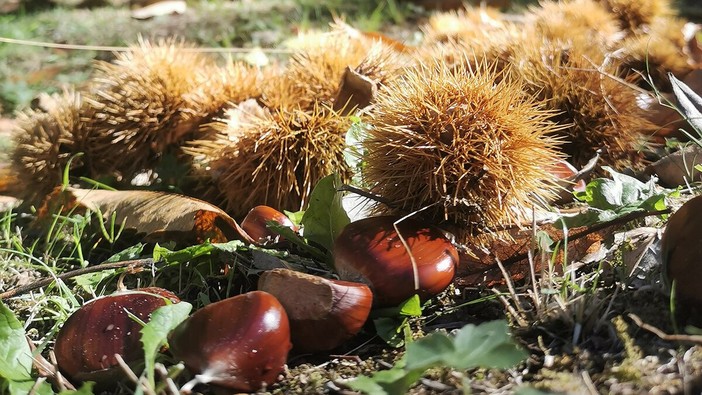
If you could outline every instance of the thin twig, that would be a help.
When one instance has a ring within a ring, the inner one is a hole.
[[[7,37],[0,37],[0,42],[4,43],[38,47],[71,50],[81,50],[111,52],[127,52],[133,49],[129,47],[115,46],[88,45],[74,44],[66,44],[9,38]],[[283,48],[253,48],[231,47],[196,47],[192,48],[181,48],[185,52],[210,53],[244,53],[259,52],[277,54],[291,54],[294,50]]]
[[[702,344],[702,336],[700,335],[667,334],[660,329],[656,327],[646,323],[639,317],[632,313],[627,314],[634,322],[638,326],[654,334],[660,338],[667,341],[684,342],[689,342],[698,344]]]
[[[47,286],[56,281],[65,280],[85,274],[97,272],[105,270],[129,267],[137,268],[154,264],[154,260],[151,258],[140,259],[114,262],[108,262],[93,266],[78,269],[64,273],[55,277],[42,280],[26,285],[18,287],[2,293],[0,293],[0,300],[3,300],[20,295],[33,290]]]

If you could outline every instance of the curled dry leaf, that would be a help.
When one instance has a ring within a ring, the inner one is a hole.
[[[151,242],[169,240],[183,242],[200,243],[205,241],[220,242],[236,239],[250,243],[254,242],[239,225],[224,211],[206,202],[181,195],[149,191],[116,191],[69,188],[57,188],[47,199],[38,213],[38,220],[49,219],[52,213],[61,212],[65,213],[75,209],[85,209],[102,213],[104,218],[109,220],[114,214],[117,227],[123,225],[125,230],[132,230],[139,234],[145,234],[144,239]]]
[[[674,187],[701,180],[702,178],[702,173],[695,168],[696,165],[702,164],[702,148],[694,144],[690,144],[682,149],[670,154],[651,164],[647,170],[650,173],[656,174],[659,178],[661,184],[670,187]]]

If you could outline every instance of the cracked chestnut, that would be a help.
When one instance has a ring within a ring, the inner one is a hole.
[[[291,329],[291,338],[295,351],[306,352],[328,351],[337,347],[359,332],[369,316],[372,305],[372,294],[368,286],[364,284],[328,279],[287,269],[275,269],[264,272],[258,282],[258,289],[271,293],[281,302],[289,317]]]

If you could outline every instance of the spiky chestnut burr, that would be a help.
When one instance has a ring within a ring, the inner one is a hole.
[[[511,25],[501,29],[496,29],[484,33],[482,37],[462,40],[451,40],[444,42],[428,42],[418,48],[414,55],[417,64],[430,64],[436,62],[440,62],[451,68],[465,68],[470,69],[490,67],[499,72],[508,68],[514,47],[512,43],[520,40],[522,33]]]
[[[14,136],[15,142],[15,147],[11,154],[12,168],[14,173],[22,176],[18,178],[20,183],[16,190],[18,196],[29,202],[36,202],[42,200],[53,188],[61,183],[62,175],[72,156],[80,152],[86,127],[86,123],[81,118],[81,97],[79,93],[70,90],[60,94],[55,94],[49,97],[50,105],[44,110],[25,110],[17,115],[17,129]],[[71,163],[71,170],[76,170],[81,167],[83,158],[77,157]]]
[[[200,54],[171,39],[154,44],[144,41],[119,54],[113,63],[101,62],[96,65],[95,75],[85,96],[87,107],[84,117],[91,122],[90,132],[87,137],[89,164],[95,174],[107,174],[116,172],[129,179],[136,173],[152,166],[164,152],[182,142],[198,125],[200,119],[187,109],[184,97],[194,90],[199,82],[194,71],[203,68],[208,64],[208,60]]]
[[[193,70],[196,74],[196,87],[184,96],[184,111],[191,113],[194,118],[202,120],[206,122],[217,116],[222,116],[225,109],[231,105],[253,98],[259,98],[262,93],[261,86],[270,72],[255,66],[239,61],[228,60],[224,65],[209,64],[200,69]]]
[[[554,178],[547,169],[558,161],[557,141],[549,137],[557,129],[548,119],[551,114],[542,110],[522,91],[520,86],[506,81],[496,84],[497,74],[490,69],[467,70],[459,68],[450,70],[438,62],[410,70],[380,93],[368,120],[370,127],[363,144],[367,154],[363,175],[371,190],[389,203],[391,210],[378,205],[377,211],[411,212],[421,210],[418,216],[425,216],[435,223],[446,219],[458,227],[460,241],[498,226],[523,220],[525,207],[531,207],[535,195],[550,198],[554,193]]]
[[[623,38],[624,34],[620,28],[618,19],[601,4],[594,0],[573,0],[571,1],[541,1],[538,6],[532,6],[526,16],[527,34],[534,34],[549,40],[560,41],[580,46],[591,45],[597,45],[606,48],[611,46],[617,41]]]
[[[583,166],[601,149],[603,162],[617,168],[641,166],[639,150],[642,145],[642,136],[656,128],[644,119],[636,102],[636,91],[616,77],[616,70],[607,60],[606,55],[590,48],[582,48],[537,38],[525,39],[516,46],[512,61],[513,67],[510,73],[510,78],[523,81],[524,87],[528,93],[542,101],[544,106],[554,114],[551,119],[563,127],[555,134],[564,140],[563,150],[570,158],[571,163],[578,168]]]
[[[319,103],[328,106],[332,106],[340,86],[341,79],[347,66],[354,69],[370,79],[382,84],[396,74],[403,64],[393,48],[380,41],[375,41],[367,38],[350,36],[346,30],[336,30],[326,33],[311,34],[301,37],[301,43],[291,57],[285,69],[277,78],[272,78],[264,85],[262,101],[268,108],[299,109],[309,110]]]
[[[671,73],[679,78],[683,78],[686,74],[694,69],[689,57],[685,50],[687,45],[683,32],[685,22],[679,18],[671,17],[662,17],[654,20],[647,28],[645,32],[633,34],[621,42],[620,48],[613,52],[612,57],[618,66],[620,75],[646,89],[651,89],[651,83],[656,88],[663,91],[668,91],[672,89],[667,74]]]
[[[627,31],[632,32],[652,23],[656,18],[671,16],[675,14],[672,4],[670,0],[598,0],[608,10],[620,20],[621,28]]]
[[[497,71],[506,68],[511,48],[510,43],[518,39],[523,33],[523,28],[502,19],[499,13],[492,9],[468,7],[462,10],[437,14],[431,17],[428,23],[420,28],[425,32],[425,39],[415,52],[414,57],[418,63],[430,64],[440,60],[451,67],[458,65],[462,65],[468,68],[480,67],[486,65],[492,65]]]
[[[299,210],[307,205],[312,188],[323,177],[336,172],[345,180],[352,174],[344,159],[345,134],[350,126],[350,120],[321,105],[316,105],[310,110],[264,109],[248,101],[227,111],[225,119],[217,122],[213,126],[221,131],[216,140],[195,142],[188,152],[200,163],[198,175],[203,185],[210,185],[202,191],[209,201],[217,202],[235,217],[243,217],[250,208],[259,205],[267,205],[279,210]]]
[[[442,12],[433,14],[425,25],[420,27],[424,33],[425,41],[430,43],[439,42],[462,41],[474,39],[481,39],[485,37],[487,32],[494,30],[500,30],[507,24],[498,9],[486,7],[472,7],[466,5],[464,8],[453,11]]]

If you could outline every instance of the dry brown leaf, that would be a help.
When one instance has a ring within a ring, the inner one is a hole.
[[[690,144],[682,149],[666,156],[655,162],[649,166],[649,172],[655,173],[659,178],[661,185],[669,187],[674,187],[698,181],[702,179],[702,173],[695,168],[696,165],[702,164],[702,148],[694,144]]]
[[[167,0],[165,1],[145,2],[148,3],[139,8],[133,9],[131,12],[131,17],[140,20],[149,19],[155,17],[176,14],[185,14],[187,7],[186,1],[180,0]]]
[[[513,281],[518,281],[528,276],[530,272],[530,265],[528,257],[528,251],[533,248],[533,229],[511,231],[514,241],[501,239],[495,240],[485,249],[475,247],[466,252],[461,252],[459,266],[455,282],[457,286],[471,287],[482,286],[489,287],[504,284],[505,280],[497,263],[496,259],[503,263],[509,275]],[[574,262],[600,248],[601,242],[614,232],[615,227],[609,227],[593,233],[588,227],[569,228],[568,237],[569,237],[567,263]],[[540,226],[539,230],[545,232],[554,241],[560,241],[564,239],[563,231],[550,224]],[[560,247],[554,261],[557,267],[564,262],[563,249]],[[540,256],[534,256],[534,269],[538,274],[542,269],[542,260]],[[545,258],[550,259],[550,254]]]
[[[144,241],[151,242],[172,240],[184,243],[199,243],[209,240],[213,242],[224,242],[235,239],[253,243],[251,239],[230,216],[220,209],[204,201],[176,194],[148,191],[116,191],[67,188],[63,190],[57,188],[48,198],[38,213],[38,219],[49,219],[52,213],[61,212],[65,213],[75,209],[85,209],[102,213],[104,219],[111,218],[114,212],[116,225],[124,224],[125,230],[134,230],[138,234],[144,234]]]

